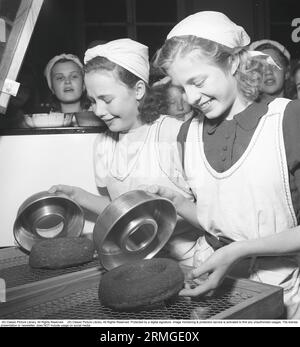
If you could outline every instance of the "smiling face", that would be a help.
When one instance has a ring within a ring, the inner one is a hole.
[[[83,74],[81,69],[75,62],[71,61],[64,62],[57,62],[53,67],[51,71],[51,82],[52,90],[56,96],[59,101],[64,104],[69,104],[78,102],[80,99],[84,90],[83,78]]]
[[[172,79],[173,84],[183,89],[186,95],[188,103],[201,111],[207,118],[212,119],[224,115],[229,118],[242,110],[243,105],[240,105],[239,95],[237,91],[237,82],[233,75],[234,71],[225,71],[205,58],[200,56],[198,52],[191,52],[184,56],[177,56],[168,69],[168,73]]]
[[[272,57],[275,62],[281,69],[277,68],[276,66],[268,65],[266,68],[264,75],[262,88],[262,92],[269,95],[278,96],[283,96],[284,90],[284,86],[285,82],[288,77],[287,69],[279,52],[274,49],[271,48],[267,49],[260,50],[264,53]]]
[[[85,74],[85,82],[89,99],[91,100],[93,112],[104,121],[110,130],[114,132],[127,132],[141,125],[138,108],[138,101],[141,97],[140,91],[137,91],[136,87],[130,88],[122,82],[121,82],[113,71],[99,70],[94,70]],[[143,83],[141,80],[137,83]]]

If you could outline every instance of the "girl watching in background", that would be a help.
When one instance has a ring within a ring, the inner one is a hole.
[[[67,54],[63,53],[52,58],[48,63],[44,71],[48,86],[52,94],[52,99],[50,103],[51,112],[74,113],[83,111],[88,109],[89,103],[86,97],[83,76],[83,66],[78,57],[72,54]]]

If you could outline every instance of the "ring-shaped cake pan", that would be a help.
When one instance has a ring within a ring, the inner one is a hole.
[[[77,237],[81,235],[85,223],[84,213],[81,207],[74,201],[65,195],[61,195],[56,193],[52,194],[46,191],[42,191],[35,194],[26,199],[21,205],[18,210],[17,216],[15,220],[13,229],[14,237],[18,245],[24,250],[30,252],[31,248],[38,240],[60,237]]]
[[[113,200],[98,217],[93,230],[93,237],[100,261],[105,269],[109,270],[126,263],[137,261],[143,259],[150,259],[162,249],[169,239],[175,227],[177,220],[177,215],[176,210],[172,202],[157,195],[140,190],[135,190],[126,193]]]

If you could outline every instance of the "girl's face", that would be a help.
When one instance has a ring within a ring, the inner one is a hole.
[[[276,66],[268,65],[266,68],[264,75],[263,83],[262,88],[262,92],[269,95],[279,96],[283,96],[285,80],[288,78],[286,69],[282,63],[280,55],[276,50],[272,49],[263,49],[262,52],[271,56],[276,63],[282,69],[278,69]]]
[[[295,73],[294,78],[296,86],[297,94],[297,98],[300,99],[300,69],[298,69]]]
[[[187,102],[184,97],[184,95],[179,87],[171,86],[168,89],[167,93],[168,97],[168,115],[181,119],[184,119],[185,115],[186,115],[191,111],[191,107]]]
[[[72,61],[68,61],[66,62],[59,62],[54,65],[52,69],[51,74],[52,89],[54,93],[60,102],[68,104],[78,102],[82,95],[84,88],[82,71],[78,65]]]
[[[139,117],[137,93],[135,88],[130,88],[121,81],[118,78],[113,72],[102,70],[95,70],[97,71],[92,71],[85,74],[85,82],[88,95],[92,103],[93,112],[104,121],[110,130],[114,132],[127,132],[132,129],[139,127],[141,125],[141,121]]]
[[[188,103],[203,112],[208,119],[213,119],[225,114],[229,117],[241,111],[235,105],[238,98],[237,87],[236,81],[233,75],[229,70],[226,74],[219,66],[212,64],[207,58],[201,58],[196,52],[192,52],[183,57],[179,56],[178,55],[169,68],[168,73],[172,79],[173,84],[182,88],[186,95],[187,101]]]

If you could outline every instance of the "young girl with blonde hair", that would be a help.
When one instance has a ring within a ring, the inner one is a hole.
[[[268,64],[276,64],[268,56],[247,49],[251,39],[242,27],[237,25],[222,13],[210,11],[203,11],[185,18],[172,29],[156,58],[156,66],[170,76],[173,84],[181,88],[190,104],[201,112],[194,118],[185,134],[184,166],[187,179],[197,200],[196,204],[187,200],[179,193],[162,186],[151,186],[148,190],[169,198],[173,201],[180,215],[205,230],[205,237],[199,239],[194,258],[194,265],[199,268],[190,274],[193,279],[205,271],[211,273],[206,282],[193,289],[189,288],[182,291],[181,295],[196,295],[213,288],[220,283],[225,273],[243,257],[249,257],[234,268],[236,274],[258,281],[283,286],[288,318],[300,317],[300,287],[299,256],[295,254],[281,255],[291,251],[300,250],[300,243],[294,244],[293,235],[299,234],[300,208],[300,145],[299,136],[300,128],[300,103],[282,98],[271,100],[259,99],[264,67]]]

